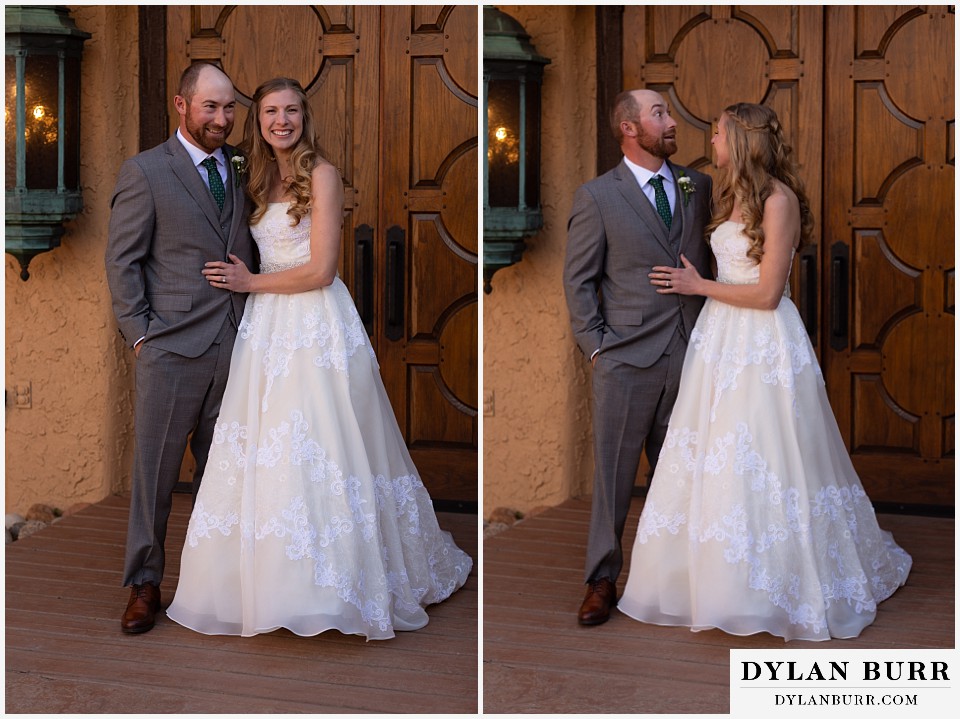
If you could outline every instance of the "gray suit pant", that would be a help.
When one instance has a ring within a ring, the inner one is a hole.
[[[672,343],[671,353],[663,356],[650,367],[641,368],[599,356],[593,371],[593,418],[595,471],[591,521],[586,557],[585,582],[606,577],[615,583],[623,566],[622,536],[644,445],[651,468],[655,468],[665,437],[671,412],[677,396],[686,345],[677,335]]]
[[[228,374],[236,330],[228,319],[218,340],[199,357],[189,358],[144,344],[136,363],[135,453],[123,583],[127,586],[147,582],[159,585],[163,577],[165,556],[164,545],[173,492],[177,484],[189,434],[194,432],[189,444],[196,463],[193,485],[194,498],[202,478]]]

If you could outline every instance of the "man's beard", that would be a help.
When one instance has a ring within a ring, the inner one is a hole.
[[[198,145],[211,153],[225,144],[227,138],[232,130],[232,124],[224,127],[221,135],[217,136],[211,135],[206,132],[208,125],[198,125],[194,124],[188,120],[185,124],[188,132]]]
[[[671,139],[665,139],[662,137],[655,137],[646,133],[638,123],[638,132],[637,142],[641,148],[653,156],[658,158],[665,159],[677,152],[677,146],[675,138]]]

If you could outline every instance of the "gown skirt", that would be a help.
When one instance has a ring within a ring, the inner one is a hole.
[[[799,315],[786,290],[776,310],[745,309],[707,299],[690,338],[677,399],[639,523],[620,610],[635,619],[653,624],[687,626],[694,630],[717,628],[736,636],[767,632],[787,639],[821,640],[856,637],[876,617],[877,605],[905,583],[912,560],[877,523],[876,515],[850,460],[829,403],[819,365]],[[745,258],[746,239],[735,222],[722,224],[711,239],[721,282],[744,284],[757,281],[757,266]]]
[[[373,639],[388,639],[398,630],[415,630],[428,624],[425,606],[445,600],[464,584],[474,563],[438,525],[431,501],[410,457],[389,402],[369,340],[346,286],[337,278],[331,286],[296,294],[250,294],[232,356],[229,378],[206,467],[187,532],[176,596],[166,613],[171,619],[200,633],[250,636],[284,627],[304,637],[332,629]],[[263,261],[261,272],[278,271],[303,262],[309,246],[309,215],[296,228],[288,228],[284,205],[276,204],[253,230]]]

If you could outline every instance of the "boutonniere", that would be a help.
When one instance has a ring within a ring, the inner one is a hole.
[[[236,154],[231,157],[230,161],[235,173],[235,183],[238,188],[240,185],[242,176],[244,175],[247,170],[246,158],[242,155]]]
[[[680,170],[679,174],[678,183],[683,195],[684,206],[686,207],[689,201],[690,196],[696,192],[696,189],[693,180]]]

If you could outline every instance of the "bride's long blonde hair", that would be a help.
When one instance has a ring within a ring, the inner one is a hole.
[[[713,218],[705,230],[708,238],[716,228],[730,217],[735,201],[739,200],[745,233],[751,242],[746,256],[759,263],[763,253],[764,235],[762,224],[764,204],[775,188],[774,180],[780,180],[795,193],[800,204],[801,226],[801,245],[812,236],[814,220],[791,147],[785,142],[781,124],[775,112],[764,105],[738,103],[725,108],[721,121],[725,121],[726,137],[729,155],[729,164],[720,175],[716,188]]]
[[[286,213],[293,217],[295,226],[310,211],[311,193],[311,175],[314,168],[325,160],[317,138],[312,110],[305,92],[297,80],[281,77],[266,81],[256,88],[244,127],[244,139],[239,148],[247,157],[249,174],[246,191],[254,205],[249,222],[255,226],[266,211],[270,188],[269,181],[271,170],[276,161],[273,149],[262,136],[259,114],[263,98],[271,93],[288,89],[293,90],[299,100],[302,116],[302,135],[292,152],[293,176],[285,190],[293,196],[293,203]]]

